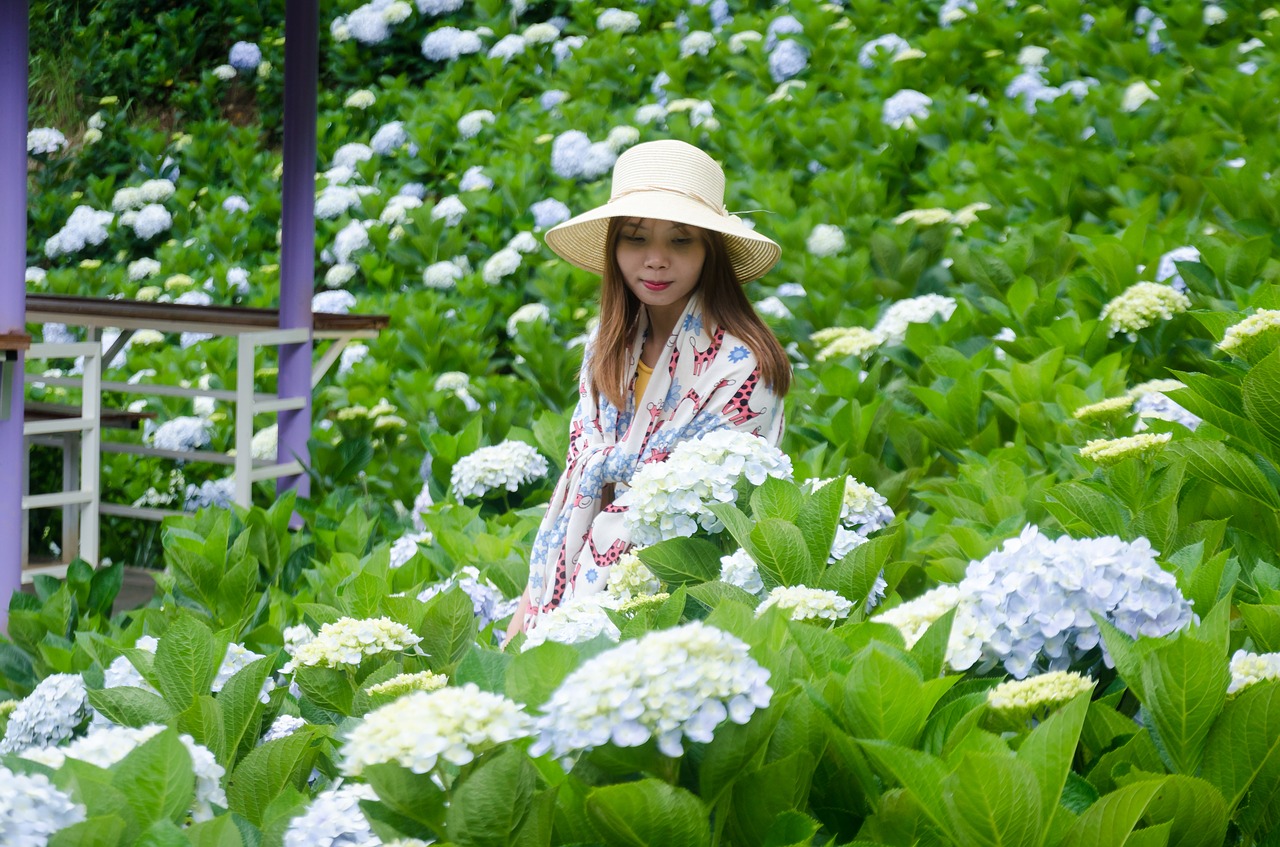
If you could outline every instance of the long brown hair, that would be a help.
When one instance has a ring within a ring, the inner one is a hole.
[[[700,232],[706,248],[706,255],[695,291],[701,292],[701,302],[709,325],[717,325],[744,342],[756,356],[763,381],[778,396],[785,396],[790,386],[791,368],[783,349],[770,329],[755,312],[732,268],[724,238],[720,232],[696,228]],[[625,388],[630,376],[627,372],[628,353],[639,317],[641,303],[624,282],[616,257],[617,242],[628,219],[615,217],[609,220],[605,248],[606,263],[602,279],[599,327],[589,368],[590,388],[595,398],[602,394],[616,407],[623,409]]]

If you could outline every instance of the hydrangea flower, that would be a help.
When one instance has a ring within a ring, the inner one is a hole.
[[[1230,662],[1231,682],[1227,691],[1228,695],[1233,695],[1250,686],[1267,680],[1280,680],[1280,652],[1264,653],[1252,653],[1242,649],[1235,652]]]
[[[767,52],[772,52],[784,36],[804,33],[804,28],[800,21],[792,15],[782,15],[769,23],[766,29],[765,48]]]
[[[743,549],[739,549],[735,553],[720,557],[721,569],[719,579],[723,582],[740,588],[751,594],[758,594],[762,592],[764,587],[757,564],[753,558]]]
[[[541,231],[550,228],[570,218],[572,214],[565,204],[555,198],[548,198],[534,203],[530,208],[530,212],[533,216],[535,221],[535,231]]]
[[[423,284],[429,288],[442,289],[452,288],[464,274],[462,269],[454,261],[443,261],[434,263],[426,268],[423,273]]]
[[[675,757],[683,755],[683,740],[711,742],[716,728],[727,719],[744,725],[756,710],[767,707],[774,693],[768,684],[769,672],[749,657],[747,645],[733,636],[697,621],[679,627],[647,633],[587,660],[564,680],[543,708],[544,715],[537,722],[538,734],[529,754],[538,756],[550,750],[559,758],[611,742],[621,747],[639,746],[654,738],[662,754]]]
[[[356,297],[346,290],[331,290],[316,293],[312,300],[312,311],[316,313],[339,314],[347,314],[356,304]]]
[[[284,836],[284,847],[377,847],[383,843],[373,832],[359,805],[360,800],[377,801],[377,796],[372,787],[362,783],[345,783],[339,787],[328,789],[319,793],[304,812],[290,821]]]
[[[925,633],[930,626],[950,610],[956,608],[960,601],[960,590],[956,585],[944,584],[936,587],[915,598],[880,613],[873,619],[877,622],[894,626],[902,633],[907,650],[911,649]]]
[[[29,130],[26,137],[27,151],[29,155],[48,155],[56,153],[65,148],[67,142],[64,134],[55,128],[42,127]]]
[[[423,671],[416,673],[401,673],[385,681],[368,686],[364,690],[368,695],[396,698],[412,692],[419,691],[427,692],[442,689],[448,685],[448,676],[428,671]]]
[[[234,502],[235,490],[234,478],[228,477],[217,480],[206,480],[199,485],[187,485],[184,494],[184,510],[191,511],[212,507],[226,509]]]
[[[640,133],[635,127],[623,125],[611,129],[604,143],[613,153],[619,153],[637,143],[640,138]]]
[[[275,719],[260,739],[259,743],[265,743],[287,737],[308,724],[304,719],[290,715],[282,714]]]
[[[501,744],[528,736],[533,728],[533,719],[523,712],[521,706],[503,696],[482,690],[472,682],[461,687],[413,692],[370,712],[350,731],[342,748],[342,772],[350,776],[359,776],[368,766],[391,762],[419,774],[431,772],[441,759],[458,767],[471,763],[478,754]]]
[[[754,485],[760,485],[769,475],[789,480],[792,472],[790,458],[763,439],[747,433],[724,429],[679,443],[665,461],[646,463],[633,476],[629,489],[619,500],[630,507],[624,517],[635,544],[647,546],[670,538],[693,535],[699,527],[708,532],[719,532],[723,527],[708,507],[711,503],[735,503],[737,498],[736,484],[744,477]]]
[[[501,489],[514,492],[522,485],[545,477],[549,469],[546,459],[532,446],[520,441],[507,440],[497,445],[481,448],[458,460],[451,472],[451,487],[456,498],[461,501],[469,497],[481,497],[490,491]]]
[[[617,155],[607,142],[592,143],[586,134],[578,130],[569,130],[556,137],[552,144],[552,170],[559,176],[566,179],[594,180],[609,172],[616,161]]]
[[[482,269],[482,277],[487,284],[496,285],[504,278],[512,274],[521,266],[521,254],[513,248],[507,247],[496,252],[486,261]]]
[[[812,230],[806,240],[806,246],[810,253],[816,257],[823,258],[834,255],[844,249],[846,245],[845,237],[841,229],[837,226],[829,224],[817,224]]]
[[[977,11],[977,6],[975,0],[945,0],[939,11],[939,25],[944,28],[948,28],[953,24],[968,16],[968,14]]]
[[[808,67],[809,55],[809,50],[798,41],[791,39],[784,39],[778,43],[768,56],[768,64],[770,75],[776,84],[796,77]]]
[[[165,422],[157,427],[150,433],[149,440],[153,446],[163,450],[182,451],[191,451],[206,446],[211,440],[211,424],[207,419],[191,416],[181,416]]]
[[[1133,387],[1126,395],[1132,402],[1134,412],[1140,416],[1134,428],[1136,432],[1142,432],[1147,428],[1146,419],[1158,419],[1178,423],[1193,431],[1200,425],[1201,419],[1171,399],[1164,393],[1182,388],[1183,384],[1177,380],[1153,380]]]
[[[470,378],[466,373],[453,371],[440,374],[437,378],[433,387],[435,391],[449,392],[462,401],[471,412],[479,410],[479,405],[470,394]]]
[[[1065,670],[1102,642],[1093,617],[1095,613],[1129,636],[1160,637],[1182,629],[1194,619],[1190,604],[1180,593],[1174,576],[1159,567],[1149,542],[1144,537],[1130,543],[1111,536],[1090,539],[1048,538],[1030,525],[1022,533],[980,561],[971,562],[958,588],[961,597],[948,648],[948,664],[960,671],[976,666],[981,673],[998,664],[1019,680],[1035,670]],[[1103,644],[1103,659],[1111,662]]]
[[[417,596],[418,601],[425,603],[433,597],[458,586],[471,600],[479,629],[483,629],[492,623],[512,615],[520,599],[505,600],[499,588],[491,581],[486,578],[482,578],[477,568],[468,564],[442,582],[424,588]]]
[[[228,81],[237,77],[237,72],[234,67],[229,64],[221,64],[214,67],[211,73],[217,79],[221,81]]]
[[[457,11],[464,5],[464,0],[416,0],[417,9],[422,14],[437,17]]]
[[[900,54],[911,49],[908,42],[896,34],[890,33],[876,38],[866,43],[859,51],[857,61],[860,67],[867,69],[873,68],[878,56],[888,56],[891,61]]]
[[[521,232],[516,235],[508,242],[507,247],[513,249],[522,254],[526,254],[536,252],[540,248],[541,244],[533,234],[529,232]]]
[[[354,278],[358,270],[357,265],[346,263],[335,265],[328,270],[324,277],[324,283],[327,288],[338,288],[344,286]]]
[[[467,212],[467,208],[456,195],[450,195],[439,200],[431,210],[430,214],[431,220],[444,220],[446,226],[451,227],[458,225]]]
[[[344,101],[344,107],[364,110],[374,105],[376,101],[376,97],[373,92],[367,89],[357,89],[349,94]]]
[[[122,218],[121,223],[132,227],[137,237],[147,240],[170,229],[172,225],[172,217],[168,210],[158,204],[145,205],[140,211],[126,213]]]
[[[371,160],[374,152],[371,146],[356,142],[352,142],[340,146],[335,153],[333,159],[333,167],[354,170],[360,162]]]
[[[315,637],[289,650],[290,660],[281,670],[287,674],[293,673],[296,668],[313,666],[335,668],[346,666],[358,666],[366,657],[387,653],[402,653],[417,645],[422,640],[405,626],[386,617],[371,619],[359,619],[344,617],[336,621],[323,624]]]
[[[106,226],[114,221],[114,213],[105,211],[98,211],[86,205],[80,205],[75,208],[64,226],[53,236],[46,240],[44,247],[46,256],[53,258],[66,254],[78,252],[86,247],[99,245],[108,238]]]
[[[1192,306],[1189,298],[1170,285],[1152,282],[1140,282],[1131,286],[1105,305],[1100,315],[1101,320],[1109,321],[1109,336],[1122,332],[1131,335],[1154,324],[1159,320],[1168,320],[1175,314],[1187,311]]]
[[[431,61],[446,62],[453,61],[462,56],[477,53],[482,49],[483,45],[478,34],[474,32],[461,30],[455,27],[447,26],[432,31],[424,38],[421,47],[424,57]]]
[[[508,318],[506,326],[507,334],[512,337],[518,335],[520,326],[525,323],[548,323],[550,319],[550,313],[548,307],[542,303],[529,303],[521,306]]]
[[[559,37],[561,30],[550,22],[534,23],[526,28],[522,34],[527,44],[547,44],[556,41]]]
[[[882,113],[882,123],[894,129],[905,127],[915,129],[915,118],[923,119],[928,117],[932,99],[921,92],[911,89],[902,89],[884,101]]]
[[[528,43],[522,35],[512,33],[505,36],[496,43],[487,54],[489,58],[499,58],[505,64],[513,58],[525,52]]]
[[[787,320],[793,317],[791,310],[776,296],[770,296],[755,302],[755,310],[761,315],[780,320]]]
[[[694,56],[707,56],[717,43],[715,37],[712,33],[704,31],[692,31],[682,38],[679,46],[681,59],[688,58]]]
[[[237,70],[243,72],[255,71],[262,60],[262,53],[258,45],[250,42],[239,41],[231,46],[228,62]]]
[[[615,601],[627,601],[639,596],[658,594],[662,588],[661,582],[641,560],[638,555],[638,550],[634,549],[624,552],[616,563],[609,568],[606,589],[608,596]]]
[[[409,137],[402,121],[392,121],[380,127],[370,141],[371,148],[380,155],[388,155],[409,143]]]
[[[1077,408],[1072,414],[1073,418],[1089,424],[1100,425],[1118,422],[1130,413],[1133,403],[1133,398],[1129,396],[1120,396],[1106,399]]]
[[[552,51],[555,62],[557,66],[568,60],[575,50],[582,46],[585,42],[584,36],[567,36],[556,41],[552,46]]]
[[[1006,681],[987,692],[987,701],[990,708],[1014,717],[1046,716],[1049,712],[1082,694],[1093,690],[1096,684],[1090,677],[1069,671],[1051,671],[1019,680]]]
[[[10,715],[4,736],[0,743],[0,753],[11,753],[30,746],[45,747],[57,744],[71,737],[75,730],[89,718],[91,711],[84,682],[78,674],[52,674],[41,681],[26,698],[19,703]]]
[[[390,198],[379,217],[380,222],[391,224],[403,224],[409,222],[409,212],[423,205],[423,200],[413,196],[399,194]]]
[[[569,97],[569,93],[563,90],[553,89],[544,92],[539,98],[539,103],[543,110],[549,112],[555,109]]]
[[[876,333],[861,327],[834,327],[812,333],[810,340],[822,346],[814,358],[819,362],[850,356],[862,357],[878,348],[884,339]]]
[[[834,591],[798,586],[776,586],[757,607],[755,613],[757,617],[762,616],[768,609],[776,606],[786,611],[791,620],[801,621],[815,619],[836,620],[847,617],[854,604]]]
[[[944,322],[951,317],[957,306],[956,300],[947,296],[932,294],[928,294],[898,301],[891,305],[877,323],[872,332],[883,340],[885,344],[902,344],[908,327],[911,323],[927,323],[940,316]]]
[[[456,122],[459,133],[463,139],[469,139],[475,137],[486,124],[491,124],[496,120],[496,116],[490,109],[472,110],[464,115]]]
[[[368,247],[370,242],[366,228],[360,221],[350,221],[337,235],[334,242],[333,253],[339,263],[349,263],[353,254],[358,251]]]
[[[1142,433],[1136,435],[1111,439],[1095,439],[1087,442],[1079,454],[1103,466],[1112,466],[1132,457],[1149,457],[1159,452],[1168,444],[1172,437],[1171,433],[1154,434]]]
[[[533,626],[528,632],[522,650],[528,650],[549,641],[565,644],[574,644],[586,642],[602,636],[616,643],[620,638],[620,631],[605,611],[604,600],[598,595],[568,598],[557,607],[538,616]]]
[[[419,550],[419,543],[430,543],[432,539],[431,533],[424,530],[416,532],[404,534],[393,543],[389,551],[390,561],[389,565],[393,570],[404,566]]]
[[[764,36],[756,30],[744,30],[731,35],[729,41],[729,49],[732,54],[739,55],[747,51],[750,44],[763,41]]]
[[[1280,310],[1259,309],[1253,314],[1226,329],[1222,342],[1217,345],[1220,350],[1247,360],[1251,351],[1270,339],[1280,328]]]
[[[6,788],[0,795],[0,843],[14,847],[45,847],[53,833],[87,819],[85,806],[73,801],[69,795],[54,787],[48,778],[42,774],[29,775],[14,772],[0,765],[0,784]]]
[[[247,200],[243,197],[239,195],[231,195],[223,200],[221,205],[224,211],[231,213],[237,213],[248,212],[251,208]]]
[[[641,22],[639,17],[636,13],[615,8],[607,8],[600,12],[595,23],[598,29],[622,33],[628,33],[636,31],[639,27]]]
[[[1159,97],[1145,81],[1138,81],[1128,86],[1124,93],[1120,107],[1121,111],[1132,113],[1136,111],[1147,102],[1160,99]]]

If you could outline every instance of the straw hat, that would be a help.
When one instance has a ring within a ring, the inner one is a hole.
[[[608,220],[616,216],[668,220],[723,233],[730,262],[740,283],[760,278],[776,263],[781,251],[779,244],[747,227],[738,217],[729,214],[724,205],[724,171],[708,154],[689,144],[675,140],[661,140],[635,145],[620,155],[613,169],[611,198],[607,203],[553,227],[545,234],[546,243],[556,254],[577,267],[600,274],[604,271]]]

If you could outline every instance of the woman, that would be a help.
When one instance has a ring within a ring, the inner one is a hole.
[[[777,445],[783,432],[782,399],[790,384],[790,368],[780,344],[752,308],[740,286],[767,273],[780,255],[780,247],[724,210],[724,172],[707,154],[686,143],[669,140],[638,144],[621,155],[614,168],[610,202],[548,230],[546,242],[555,253],[576,266],[602,275],[600,325],[584,352],[579,403],[572,418],[567,462],[533,546],[528,586],[508,630],[508,637],[536,626],[537,617],[569,598],[603,590],[609,568],[631,545],[625,522],[625,485],[643,463],[664,460],[678,443],[724,427],[751,432]]]

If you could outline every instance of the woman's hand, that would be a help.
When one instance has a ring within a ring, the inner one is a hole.
[[[530,602],[529,592],[527,587],[514,613],[501,644],[501,649],[505,650],[506,646],[515,636],[523,630],[525,620]]]

